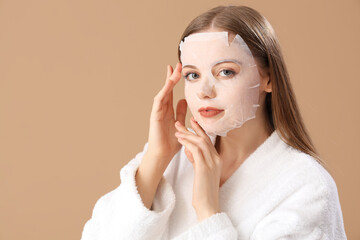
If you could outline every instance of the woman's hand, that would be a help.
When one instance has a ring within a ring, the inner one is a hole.
[[[150,120],[150,125],[148,141],[148,148],[142,159],[141,163],[135,175],[136,186],[144,204],[148,209],[152,210],[152,205],[155,194],[162,176],[168,165],[173,157],[181,148],[181,144],[179,143],[174,135],[176,131],[174,124],[177,121],[184,123],[187,107],[185,99],[182,99],[178,102],[177,107],[176,120],[175,119],[173,105],[173,88],[179,81],[181,77],[181,64],[177,63],[174,73],[171,66],[167,65],[167,73],[166,82],[164,86],[154,98]]]
[[[176,131],[174,124],[177,120],[178,121],[185,125],[185,119],[187,108],[187,104],[185,99],[178,100],[176,114],[176,119],[174,115],[173,100],[173,88],[178,83],[181,78],[181,70],[182,68],[181,63],[177,63],[176,67],[174,71],[170,65],[167,66],[167,75],[165,84],[163,87],[154,98],[150,119],[150,124],[148,142],[148,148],[147,153],[154,158],[162,161],[161,164],[167,166],[173,157],[181,148],[181,146],[174,135]]]
[[[193,165],[195,174],[194,179],[192,204],[197,214],[199,222],[220,211],[219,202],[219,188],[222,169],[222,161],[214,146],[211,141],[211,140],[201,127],[192,117],[190,123],[196,134],[189,131],[187,129],[182,123],[176,122],[175,125],[178,131],[175,135],[177,136],[178,140],[185,148],[185,153],[190,161]]]

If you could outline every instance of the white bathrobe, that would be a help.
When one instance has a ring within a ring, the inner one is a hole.
[[[342,212],[335,181],[327,171],[312,157],[289,146],[279,136],[275,130],[242,164],[235,172],[221,187],[219,192],[221,212],[213,215],[199,222],[192,204],[194,169],[184,152],[184,147],[176,154],[168,166],[160,182],[153,201],[153,211],[146,208],[137,190],[135,179],[135,174],[149,143],[145,144],[143,151],[138,153],[133,159],[120,170],[121,184],[115,189],[98,199],[94,207],[91,218],[85,224],[82,234],[82,240],[94,240],[177,239],[188,239],[199,240],[203,239],[224,240],[273,240],[277,239],[336,240],[347,239],[344,228]],[[214,145],[216,137],[210,137]]]

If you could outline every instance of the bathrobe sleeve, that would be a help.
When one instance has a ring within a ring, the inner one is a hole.
[[[203,220],[179,235],[174,238],[174,240],[230,240],[234,240],[238,239],[238,234],[236,229],[232,223],[228,215],[224,212],[220,212],[213,215]],[[208,135],[210,138],[213,144],[215,144],[216,137]],[[187,129],[192,132],[195,133],[194,129],[188,128]]]
[[[135,174],[148,147],[148,143],[146,143],[142,152],[138,153],[133,159],[120,170],[121,183],[117,188],[98,199],[94,207],[91,218],[85,224],[82,234],[81,240],[126,240],[130,239],[134,240],[139,239],[162,239],[165,233],[167,223],[170,215],[173,210],[175,203],[175,195],[171,186],[163,176],[156,191],[151,211],[145,206],[138,192],[135,180]]]
[[[174,240],[228,240],[234,240],[238,239],[238,234],[236,229],[233,225],[228,215],[224,212],[220,212],[213,215],[203,220],[197,224],[175,238]]]
[[[257,224],[250,239],[253,240],[273,240],[277,239],[316,240],[347,240],[344,228],[342,213],[337,190],[336,184],[331,175],[324,171],[315,177],[307,177],[305,172],[302,177],[298,175],[281,187],[288,190],[279,190],[274,196],[274,198],[281,196],[281,201],[275,200],[280,203]],[[269,197],[268,202],[273,200]],[[298,179],[304,179],[300,182]]]

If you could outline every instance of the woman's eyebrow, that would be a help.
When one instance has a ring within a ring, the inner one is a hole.
[[[186,68],[186,67],[195,69],[197,68],[193,65],[185,65],[181,68]]]
[[[237,65],[241,65],[244,64],[240,61],[235,59],[224,59],[226,60],[221,60],[214,63],[212,66],[213,67],[219,64],[229,62],[233,62],[239,64]],[[181,68],[186,68],[186,67],[190,68],[197,69],[197,67],[193,65],[185,65]]]
[[[224,59],[226,60],[221,60],[217,62],[216,62],[211,66],[213,67],[222,63],[231,62],[238,63],[236,64],[240,65],[244,64],[240,61],[235,59]]]

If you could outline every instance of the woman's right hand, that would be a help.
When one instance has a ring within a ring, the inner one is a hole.
[[[182,146],[178,141],[175,135],[176,129],[174,123],[179,120],[185,127],[185,120],[187,108],[187,104],[185,99],[180,99],[177,104],[176,111],[176,117],[175,119],[173,104],[173,88],[178,83],[181,78],[181,70],[182,68],[181,63],[177,63],[174,72],[170,65],[167,66],[167,75],[165,84],[163,87],[154,98],[150,119],[150,124],[148,142],[148,149],[146,153],[163,161],[168,164],[176,153],[180,150]]]

